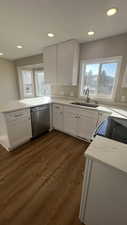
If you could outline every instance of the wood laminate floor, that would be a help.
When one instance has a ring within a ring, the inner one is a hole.
[[[20,147],[15,151],[9,153],[0,146],[0,225],[79,225],[81,224],[78,218],[81,194],[82,178],[83,180],[82,173],[84,166],[84,159],[83,154],[88,145],[89,144],[59,132],[55,131],[47,134]]]

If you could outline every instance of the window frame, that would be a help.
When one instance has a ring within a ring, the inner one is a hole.
[[[101,64],[100,68],[99,69],[99,74],[102,66],[102,64],[109,63],[118,62],[118,66],[115,79],[114,84],[113,90],[112,92],[112,96],[110,97],[104,96],[104,95],[101,97],[97,95],[90,95],[90,98],[94,100],[94,99],[99,101],[112,102],[115,100],[117,88],[118,86],[120,76],[120,72],[122,60],[122,56],[117,56],[115,57],[101,58],[85,60],[81,60],[80,63],[80,67],[79,80],[79,84],[78,97],[82,99],[86,98],[84,97],[86,96],[81,95],[82,82],[83,78],[83,74],[82,69],[83,71],[83,65],[92,64]]]
[[[36,65],[21,66],[17,67],[18,77],[19,85],[19,89],[20,99],[26,99],[38,97],[36,94],[35,81],[35,76],[34,74],[35,70],[39,70],[39,71],[43,69],[44,69],[44,68],[43,64],[34,64]],[[23,89],[24,91],[23,82],[22,75],[22,71],[26,71],[24,70],[32,71],[32,81],[33,91],[32,95],[28,96],[24,96],[24,92]]]
[[[22,73],[24,71],[29,71],[31,73],[32,79],[32,94],[30,95],[25,95],[24,93],[23,80],[23,76],[22,78],[21,76],[22,82],[22,90],[24,98],[30,98],[34,97],[35,91],[34,78],[34,74],[32,69],[24,69],[23,71],[22,69]],[[20,75],[22,76],[22,74]]]

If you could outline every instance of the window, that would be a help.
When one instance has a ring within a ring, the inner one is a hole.
[[[23,89],[23,93],[24,97],[32,97],[34,92],[33,87],[34,89],[33,84],[33,75],[32,71],[30,71],[24,70],[26,71],[22,71],[22,75]]]
[[[45,92],[44,76],[44,71],[42,70],[36,70],[35,73],[35,81],[36,95],[36,96],[40,97],[38,96],[44,96]]]
[[[45,91],[44,74],[44,70],[42,69],[34,69],[24,68],[20,68],[18,69],[19,73],[19,78],[20,90],[21,98],[28,98],[37,96],[38,97],[43,96],[45,95]]]
[[[80,96],[84,96],[84,91],[87,89],[85,88],[89,88],[90,94],[91,97],[100,98],[113,99],[115,94],[117,82],[118,80],[119,67],[120,68],[121,57],[115,57],[117,58],[99,60],[93,61],[82,61],[81,66],[81,72],[80,91]]]

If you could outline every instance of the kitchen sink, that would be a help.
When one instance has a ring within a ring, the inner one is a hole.
[[[93,103],[86,103],[74,102],[70,103],[72,104],[82,106],[90,107],[94,108],[98,107],[98,105]]]

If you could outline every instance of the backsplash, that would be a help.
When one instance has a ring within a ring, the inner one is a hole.
[[[56,85],[52,85],[51,88],[51,96],[60,96],[64,97],[62,96],[69,97],[77,97],[78,95],[78,87],[76,86],[62,86],[58,85],[60,86]]]

